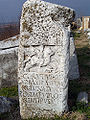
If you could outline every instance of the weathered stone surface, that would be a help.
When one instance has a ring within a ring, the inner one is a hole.
[[[51,8],[52,4],[42,1],[38,0],[37,1],[29,0],[24,4],[23,9],[22,18],[21,30],[20,28],[21,32],[20,36],[22,39],[21,44],[25,46],[33,44],[34,45],[43,44],[48,45],[62,45],[61,41],[60,41],[59,37],[63,38],[62,33],[63,32],[59,30],[59,24],[62,24],[68,26],[68,25],[73,18],[74,14],[74,12],[73,10],[66,7],[55,5],[54,4]],[[31,4],[28,3],[31,2]],[[26,41],[23,40],[26,39]],[[53,32],[52,30],[53,28]]]
[[[18,41],[19,37],[20,36],[17,36],[10,38],[6,40],[0,41],[0,88],[3,87],[5,87],[17,85],[17,78],[18,64],[18,55],[17,57],[18,50],[18,46],[19,42],[18,44],[19,40]]]
[[[77,56],[75,51],[74,38],[72,37],[70,37],[70,61],[69,74],[69,79],[71,80],[78,79],[80,77],[79,73],[79,69],[78,65]]]
[[[77,101],[78,102],[83,102],[87,104],[88,102],[88,94],[85,92],[81,92],[78,94]]]
[[[56,114],[59,115],[63,112],[68,110],[67,100],[68,92],[68,82],[69,60],[69,44],[70,34],[69,36],[70,31],[62,24],[64,23],[65,25],[66,18],[71,19],[73,18],[73,10],[60,6],[48,3],[38,0],[28,0],[23,6],[22,14],[21,19],[20,34],[20,38],[18,65],[18,77],[19,91],[20,111],[21,117],[24,119],[31,117],[37,116],[42,117],[40,116],[50,117]],[[69,17],[64,17],[67,15]]]

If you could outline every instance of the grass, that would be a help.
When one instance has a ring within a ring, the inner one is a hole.
[[[77,104],[73,107],[72,108],[73,111],[76,111],[82,114],[85,113],[88,119],[90,119],[90,102],[87,106],[87,104],[78,102],[79,103],[75,103]]]
[[[90,50],[89,39],[88,41],[87,36],[83,33],[82,32],[79,38],[75,39],[76,48],[78,59],[80,71],[81,78],[82,80],[85,79],[87,80],[84,82],[89,83],[90,81]]]
[[[18,96],[18,91],[17,86],[13,86],[15,87],[4,88],[0,89],[0,96],[10,97],[14,97]]]
[[[80,74],[80,79],[72,81],[69,81],[69,97],[72,101],[73,103],[71,107],[71,110],[75,112],[76,111],[78,111],[80,113],[84,113],[86,116],[88,120],[90,119],[90,49],[89,40],[87,38],[86,34],[82,33],[84,32],[78,33],[75,31],[73,31],[75,42],[77,55],[78,59]],[[88,106],[82,103],[77,103],[76,100],[78,93],[80,92],[83,91],[87,92],[89,97],[89,101]]]
[[[3,120],[8,117],[9,114],[7,113],[3,113],[5,114],[0,114],[0,120]]]
[[[90,90],[90,85],[88,84],[84,84],[80,82],[82,81],[78,80],[74,80],[76,81],[69,81],[69,98],[75,101],[76,101],[77,96],[79,92],[84,91],[89,92]]]
[[[87,118],[88,120],[90,117],[90,101],[88,105],[84,104],[86,103],[78,103],[76,102],[77,98],[79,92],[84,91],[86,91],[88,94],[90,91],[90,84],[86,83],[87,84],[83,84],[83,82],[81,82],[81,78],[80,80],[69,81],[69,93],[68,91],[69,95],[69,99],[71,100],[72,104],[69,105],[69,110],[75,112],[79,112],[81,114],[85,114],[85,115]],[[90,95],[89,98],[90,100]]]
[[[81,34],[82,33],[73,32],[72,33],[74,37],[74,39],[80,38]]]

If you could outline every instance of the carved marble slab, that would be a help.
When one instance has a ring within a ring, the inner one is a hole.
[[[69,54],[70,52],[69,47],[70,31],[65,27],[61,21],[61,14],[59,18],[58,12],[62,9],[63,10],[67,10],[67,12],[69,8],[65,8],[65,9],[60,6],[38,0],[29,0],[23,5],[23,9],[21,19],[20,40],[19,48],[18,61],[18,77],[19,93],[20,109],[20,113],[22,118],[25,119],[37,116],[40,117],[44,116],[45,117],[51,117],[55,115],[55,114],[59,115],[63,112],[68,110],[67,100],[68,96],[68,81],[69,61]],[[73,13],[72,9],[68,12]],[[55,17],[57,13],[58,17]],[[64,21],[65,23],[65,18]]]

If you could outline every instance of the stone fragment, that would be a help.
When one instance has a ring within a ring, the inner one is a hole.
[[[18,55],[17,57],[18,49],[18,43],[19,45],[18,41],[19,42],[18,38],[19,40],[19,36],[14,36],[16,37],[12,37],[8,39],[1,41],[0,42],[0,88],[2,87],[6,87],[13,86],[17,85],[17,77],[18,63]]]
[[[11,37],[7,39],[0,41],[0,51],[3,50],[13,48],[18,47],[19,43],[19,36],[21,35],[17,35],[12,37]]]
[[[87,104],[88,102],[88,94],[85,92],[81,92],[78,94],[77,101],[78,102],[83,102]]]
[[[70,62],[69,75],[69,79],[71,80],[78,79],[80,77],[79,73],[79,69],[78,64],[77,57],[75,49],[74,38],[72,37],[70,37]]]
[[[17,101],[6,97],[0,96],[0,114],[7,112],[10,112],[11,108],[17,103]]]
[[[18,79],[19,91],[20,111],[21,117],[24,119],[32,118],[36,116],[40,117],[44,116],[45,117],[51,117],[55,115],[55,114],[59,115],[63,114],[61,113],[68,110],[67,100],[68,98],[68,82],[69,60],[69,55],[70,51],[69,46],[70,32],[68,28],[65,27],[69,25],[69,19],[72,19],[74,15],[74,11],[71,9],[57,5],[38,0],[28,0],[23,6],[22,14],[21,18],[20,35],[20,43],[18,53],[19,51],[18,58]],[[64,21],[68,21],[67,23]]]

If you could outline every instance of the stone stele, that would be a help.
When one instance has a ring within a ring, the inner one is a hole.
[[[20,40],[18,54],[18,86],[19,94],[20,108],[20,112],[21,116],[23,119],[32,118],[36,116],[41,117],[51,117],[55,115],[55,114],[59,115],[63,112],[68,110],[67,100],[68,96],[68,82],[69,60],[69,55],[70,51],[69,47],[70,47],[69,43],[70,39],[70,32],[67,26],[71,20],[72,20],[74,15],[74,11],[73,10],[66,7],[61,6],[53,4],[38,0],[28,0],[28,1],[24,3],[22,12],[20,30]]]

